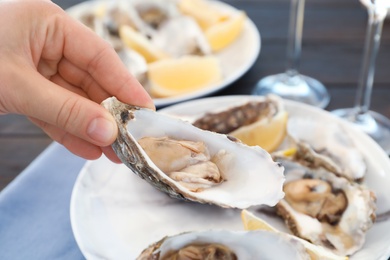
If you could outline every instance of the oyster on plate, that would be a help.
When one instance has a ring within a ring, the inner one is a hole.
[[[151,39],[152,43],[159,48],[163,50],[171,57],[177,58],[181,57],[185,55],[211,55],[212,51],[210,46],[204,34],[199,26],[193,18],[188,16],[181,15],[172,18],[162,23],[158,30],[154,33]],[[171,40],[174,39],[174,42]]]
[[[255,124],[268,123],[281,113],[285,112],[281,98],[273,95],[269,95],[264,98],[254,101],[248,101],[243,104],[231,107],[225,107],[219,110],[213,111],[200,116],[192,121],[193,125],[202,129],[223,134],[228,134],[230,135],[239,129],[245,127],[249,127]]]
[[[350,255],[354,253],[362,247],[365,240],[366,232],[373,224],[375,220],[376,200],[375,195],[363,185],[348,181],[346,178],[340,177],[320,166],[315,168],[310,168],[290,159],[278,157],[276,160],[282,163],[285,168],[286,181],[284,185],[285,198],[277,204],[276,208],[277,212],[285,221],[292,233],[317,245],[323,246],[340,255]]]
[[[121,161],[135,173],[158,189],[176,198],[205,203],[214,204],[222,207],[245,208],[254,205],[264,204],[274,206],[284,195],[282,188],[284,180],[283,167],[278,163],[274,162],[269,154],[259,147],[249,147],[225,135],[202,130],[185,121],[172,117],[164,115],[149,109],[145,109],[125,104],[113,97],[105,100],[101,104],[115,117],[119,130],[117,139],[112,146]]]
[[[351,181],[361,182],[367,170],[367,166],[363,155],[355,145],[354,141],[344,129],[338,124],[324,124],[305,118],[291,118],[288,123],[287,132],[297,147],[297,152],[294,156],[313,166],[321,166],[338,175],[346,178]]]
[[[208,259],[212,260],[223,259],[229,260],[244,259],[298,259],[300,260],[311,259],[304,246],[297,241],[281,233],[265,231],[252,231],[246,232],[214,230],[209,231],[189,232],[170,237],[166,237],[147,248],[140,255],[136,260],[179,260],[190,259],[197,260]]]
[[[168,0],[163,1],[159,0],[130,0],[131,4],[137,12],[138,17],[142,20],[144,24],[152,29],[157,29],[165,22],[173,17],[180,15],[180,13],[174,1]]]
[[[119,27],[126,25],[132,27],[139,27],[141,22],[137,19],[135,14],[131,14],[133,9],[123,5],[124,2],[120,1],[119,3],[110,3],[102,4],[95,8],[90,9],[80,14],[76,18],[86,25],[102,38],[106,40],[115,50],[121,60],[130,72],[142,83],[146,81],[147,63],[145,59],[142,55],[126,46],[125,45],[119,36]]]
[[[203,113],[199,115],[187,119],[196,126],[202,129],[230,135],[238,139],[242,142],[250,146],[259,146],[269,152],[273,152],[281,146],[286,138],[286,128],[288,120],[288,113],[284,108],[281,98],[274,95],[270,95],[249,101],[244,98],[242,102]]]
[[[110,2],[104,3],[97,5],[93,8],[86,9],[76,14],[73,14],[77,20],[78,20],[95,32],[101,37],[107,41],[113,46],[115,50],[121,49],[123,44],[119,36],[119,27],[125,25],[129,26],[133,28],[138,27],[140,22],[135,18],[136,16],[133,9],[122,5],[126,2],[121,1],[117,3]]]
[[[173,58],[178,58],[185,55],[211,55],[212,53],[211,48],[203,32],[197,22],[191,16],[185,15],[179,11],[176,1],[149,0],[145,1],[133,0],[132,4],[143,24],[143,30],[137,29],[149,38],[152,44],[166,53]]]

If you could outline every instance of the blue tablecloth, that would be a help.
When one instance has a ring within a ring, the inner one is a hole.
[[[69,152],[59,144],[53,143],[38,157],[12,182],[0,193],[0,259],[5,260],[30,259],[84,259],[76,243],[71,229],[69,208],[72,189],[78,174],[85,161]]]

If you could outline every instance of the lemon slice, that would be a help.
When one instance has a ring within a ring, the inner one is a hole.
[[[323,247],[315,245],[305,240],[295,236],[288,234],[287,235],[298,241],[302,243],[312,260],[322,259],[337,260],[346,260],[349,258],[344,256],[339,256],[333,253],[327,249]],[[244,225],[245,230],[251,231],[256,230],[264,230],[278,233],[279,231],[275,228],[262,219],[256,216],[250,212],[246,210],[241,210],[241,218]]]
[[[257,217],[253,214],[247,210],[242,210],[241,214],[241,218],[244,225],[244,229],[247,230],[251,231],[256,230],[263,230],[275,232],[279,232],[279,231],[266,222],[260,218]]]
[[[168,55],[161,50],[155,46],[143,35],[135,30],[131,26],[124,25],[120,27],[119,33],[120,37],[125,44],[130,48],[136,51],[142,55],[148,63],[156,61],[161,59],[168,58]]]
[[[206,39],[207,39],[213,51],[218,51],[224,48],[233,42],[240,34],[242,30],[246,16],[247,15],[241,11],[234,15],[233,15],[228,19],[222,22],[217,23],[208,28],[205,32]]]
[[[259,217],[255,216],[254,214],[249,211],[244,209],[244,210],[241,211],[241,219],[243,223],[244,227],[245,230],[250,231],[258,230],[275,231],[276,233],[277,229],[274,228],[269,224]]]
[[[200,27],[204,30],[217,23],[226,20],[229,16],[217,8],[211,5],[208,1],[200,0],[180,0],[178,6],[180,10],[183,14],[193,17],[196,20]]]
[[[242,127],[228,134],[237,138],[244,143],[248,145],[253,146],[257,145],[269,152],[273,151],[281,144],[284,139],[286,135],[286,130],[288,115],[287,111],[283,111],[270,120],[261,120],[253,124]]]
[[[162,60],[149,64],[148,72],[148,76],[150,83],[150,88],[151,94],[157,97],[169,97],[191,92],[205,88],[221,80],[222,75],[218,59],[213,56],[184,56],[177,59],[170,59]]]

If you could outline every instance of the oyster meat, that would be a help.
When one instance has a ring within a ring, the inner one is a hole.
[[[250,147],[224,135],[200,129],[185,121],[150,110],[124,104],[113,97],[105,100],[102,104],[115,118],[118,124],[119,132],[117,139],[113,145],[113,149],[121,160],[139,176],[147,181],[155,187],[173,197],[203,203],[215,204],[222,207],[245,208],[254,205],[266,204],[273,207],[284,195],[282,188],[284,179],[282,166],[272,160],[271,155],[259,147]]]
[[[285,198],[279,202],[276,208],[279,215],[283,217],[288,227],[294,234],[315,244],[323,246],[329,249],[339,255],[351,255],[361,248],[364,244],[366,232],[373,224],[375,220],[376,200],[375,195],[363,185],[349,181],[343,177],[339,177],[333,173],[322,167],[310,168],[292,160],[284,160],[280,158],[277,160],[285,166],[286,182],[284,185]]]
[[[215,260],[224,259],[228,260],[245,259],[297,259],[301,260],[310,259],[310,257],[303,245],[294,239],[283,234],[266,231],[237,232],[229,231],[209,230],[211,231],[190,232],[164,238],[144,250],[136,260],[147,260],[151,259],[160,260],[182,260],[186,259],[201,260],[206,259]]]
[[[242,127],[247,127],[254,124],[261,123],[264,121],[268,122],[284,111],[282,100],[278,97],[273,95],[269,95],[264,98],[254,101],[250,101],[240,105],[224,108],[218,111],[215,111],[204,114],[193,120],[193,125],[202,129],[223,134],[230,134]]]
[[[219,156],[223,157],[223,154],[216,154],[212,160],[206,146],[203,142],[181,141],[176,140],[165,137],[143,137],[137,141],[149,157],[156,165],[157,167],[171,178],[190,190],[194,192],[202,191],[202,190],[219,184],[224,180],[217,165]]]

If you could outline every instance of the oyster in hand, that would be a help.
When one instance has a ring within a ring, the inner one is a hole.
[[[246,208],[251,206],[265,204],[273,207],[284,195],[282,188],[284,180],[283,167],[272,160],[271,155],[259,147],[250,147],[225,135],[202,130],[185,121],[158,113],[152,110],[137,107],[121,103],[114,97],[105,100],[102,104],[115,118],[119,129],[117,140],[111,145],[121,161],[135,173],[158,189],[170,195],[171,197],[232,208]]]

